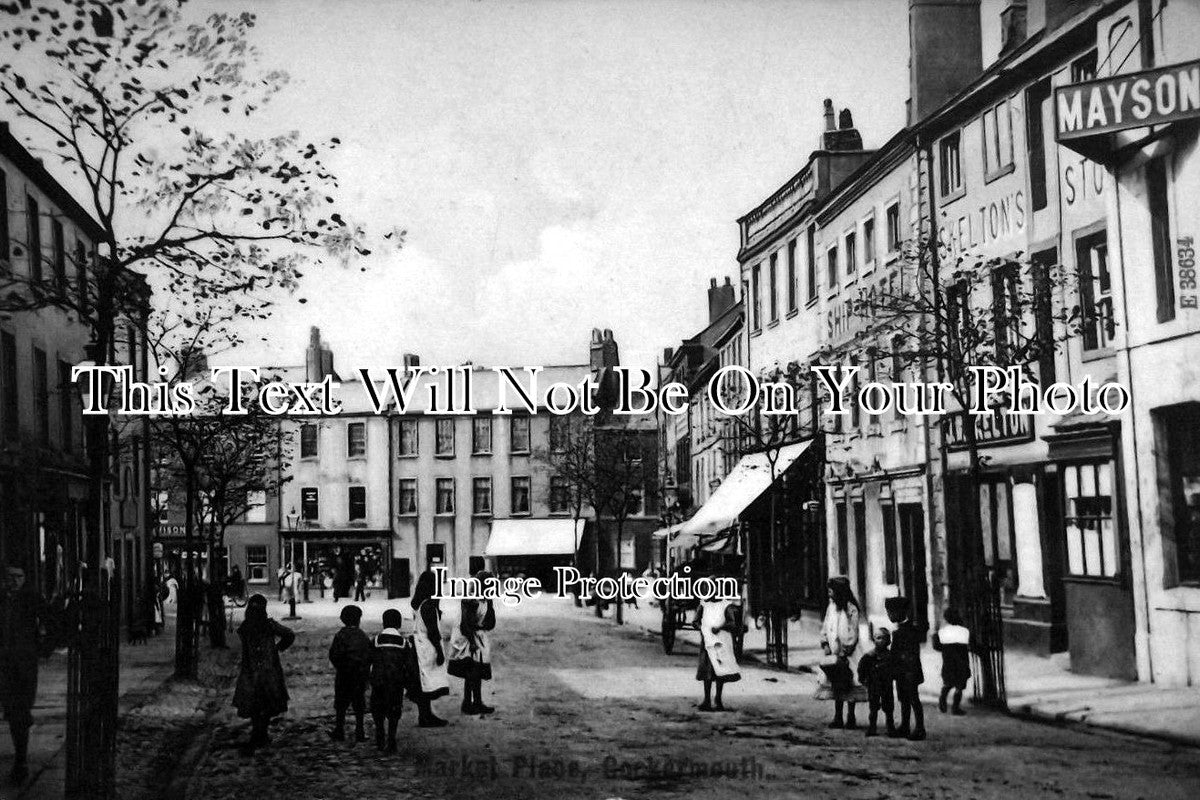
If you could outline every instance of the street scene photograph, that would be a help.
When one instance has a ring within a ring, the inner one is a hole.
[[[1200,798],[1200,0],[0,0],[0,800],[284,800],[772,798]]]

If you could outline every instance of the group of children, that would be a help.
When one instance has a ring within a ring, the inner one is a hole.
[[[866,690],[869,710],[867,736],[878,736],[877,720],[880,710],[884,714],[887,736],[922,741],[926,736],[923,707],[919,697],[919,687],[924,681],[920,650],[924,632],[910,618],[911,603],[905,597],[893,597],[885,600],[885,609],[895,631],[882,626],[873,633],[874,649],[860,658],[857,671],[858,680]],[[957,612],[951,608],[944,612],[945,625],[933,636],[933,647],[943,654],[939,711],[946,713],[948,696],[953,692],[952,714],[965,715],[961,707],[962,695],[970,676],[970,635]],[[895,700],[900,704],[900,725],[896,726],[894,718]]]
[[[399,610],[389,609],[382,614],[382,630],[372,638],[361,629],[362,609],[354,604],[341,609],[340,617],[343,627],[335,634],[329,650],[329,658],[335,670],[334,693],[335,725],[329,736],[335,741],[345,741],[347,711],[353,711],[355,723],[354,741],[365,742],[364,718],[368,707],[373,720],[376,747],[385,752],[397,752],[396,733],[406,696],[419,707],[419,727],[439,727],[447,723],[433,715],[429,707],[430,701],[446,693],[444,689],[434,690],[426,673],[431,669],[441,671],[440,682],[444,686],[446,672],[464,680],[463,712],[467,714],[488,714],[495,709],[482,703],[481,681],[491,679],[490,649],[482,632],[494,626],[494,613],[489,602],[462,601],[462,614],[449,640],[449,664],[440,646],[430,664],[424,664],[415,639],[421,637],[421,624],[415,636],[403,633],[403,616]]]

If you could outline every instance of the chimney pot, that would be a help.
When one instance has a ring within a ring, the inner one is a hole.
[[[832,100],[829,98],[824,99],[824,109],[825,131],[831,131],[835,129],[834,120],[834,112]]]

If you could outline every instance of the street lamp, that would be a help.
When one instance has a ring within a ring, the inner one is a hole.
[[[286,521],[289,532],[289,569],[286,579],[291,582],[289,593],[289,602],[290,612],[287,620],[300,620],[296,612],[296,589],[294,576],[295,534],[298,518],[294,505],[291,510],[286,516]]]

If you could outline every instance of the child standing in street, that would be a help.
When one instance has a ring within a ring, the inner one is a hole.
[[[954,692],[952,714],[960,716],[965,714],[961,707],[963,692],[971,675],[970,666],[970,631],[962,625],[962,619],[955,608],[947,608],[944,614],[945,625],[933,636],[933,648],[942,653],[942,687],[939,699],[939,710],[946,714],[948,697],[952,689]]]
[[[733,605],[727,600],[702,600],[697,611],[697,623],[701,633],[702,641],[696,678],[704,684],[704,698],[698,709],[704,712],[725,711],[722,695],[724,684],[740,681],[740,671],[737,663],[732,633],[740,624],[740,606]],[[715,684],[715,696],[712,690]]]
[[[858,666],[858,680],[867,689],[869,706],[869,716],[866,737],[877,736],[877,720],[880,709],[884,712],[887,733],[890,737],[895,733],[892,661],[892,655],[889,650],[891,638],[888,628],[879,628],[874,635],[874,650],[862,656]]]
[[[905,596],[889,597],[884,603],[890,621],[895,624],[892,640],[892,664],[897,697],[901,708],[901,723],[892,736],[905,737],[914,741],[924,740],[926,736],[922,706],[918,695],[919,687],[924,679],[920,655],[922,632],[911,620],[910,602]],[[910,730],[910,716],[913,721]]]
[[[366,740],[364,729],[365,693],[370,668],[372,644],[369,638],[359,627],[362,615],[362,609],[355,605],[348,605],[340,611],[340,619],[344,626],[335,636],[329,651],[329,658],[336,671],[334,705],[336,718],[335,727],[330,736],[335,741],[342,741],[345,737],[344,727],[347,708],[353,708],[356,726],[355,741],[361,742]]]
[[[448,674],[464,679],[463,699],[460,711],[467,715],[482,715],[494,712],[494,708],[482,702],[482,682],[492,680],[492,670],[490,658],[490,644],[487,633],[495,627],[495,614],[492,602],[464,598],[461,602],[460,619],[451,636]]]
[[[374,723],[376,748],[388,753],[397,752],[396,732],[403,708],[403,698],[406,691],[415,685],[419,686],[415,649],[411,638],[401,633],[403,618],[399,610],[389,608],[382,616],[383,629],[374,637],[370,675],[371,694],[370,708]]]

